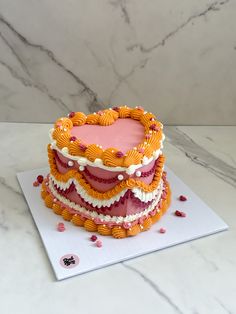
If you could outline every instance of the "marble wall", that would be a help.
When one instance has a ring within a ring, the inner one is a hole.
[[[154,0],[150,1],[138,0],[69,0],[65,1],[51,0],[20,0],[16,1],[0,0],[0,121],[17,121],[50,122],[70,111],[81,110],[90,112],[102,107],[119,104],[142,105],[159,116],[164,123],[171,124],[236,124],[236,41],[235,37],[236,19],[236,0],[181,0]]]

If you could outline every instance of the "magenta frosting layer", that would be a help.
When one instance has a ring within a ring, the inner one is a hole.
[[[142,141],[144,137],[144,129],[143,125],[139,122],[130,118],[120,119],[116,120],[113,124],[108,126],[92,125],[74,126],[71,131],[71,134],[81,140],[87,144],[92,144],[94,143],[100,145],[105,149],[111,147],[116,148],[120,150],[124,153],[138,145]]]

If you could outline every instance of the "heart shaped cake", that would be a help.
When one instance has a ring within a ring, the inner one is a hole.
[[[164,163],[165,159],[162,153],[164,135],[162,131],[163,126],[152,113],[144,111],[142,107],[130,108],[126,106],[112,108],[87,115],[81,112],[72,112],[66,117],[58,119],[50,133],[51,142],[48,146],[48,153],[50,172],[43,182],[41,194],[46,206],[67,220],[78,226],[82,226],[88,231],[94,232],[96,231],[102,235],[111,235],[116,238],[122,238],[136,235],[140,232],[148,230],[162,215],[167,209],[170,203],[170,189],[164,169]]]

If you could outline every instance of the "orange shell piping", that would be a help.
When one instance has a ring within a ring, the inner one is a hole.
[[[97,231],[97,226],[93,220],[88,219],[86,220],[85,220],[84,224],[84,228],[88,231],[93,232]]]
[[[112,228],[112,233],[113,237],[118,239],[125,238],[126,236],[126,230],[123,228],[119,226],[116,226]]]
[[[140,164],[142,159],[143,155],[136,150],[138,149],[131,149],[133,150],[129,150],[126,155],[124,159],[123,166],[128,167],[130,165],[135,165]]]
[[[52,138],[55,140],[62,134],[62,130],[58,127],[56,128],[55,128],[52,134]]]
[[[141,116],[142,116],[144,111],[143,109],[139,109],[135,108],[136,109],[131,110],[130,115],[131,118],[135,120],[140,120]]]
[[[99,146],[95,144],[90,144],[92,145],[89,145],[85,152],[85,157],[91,161],[93,161],[97,158],[101,159],[103,153],[103,149],[99,147]]]
[[[51,208],[52,208],[53,204],[53,200],[50,194],[48,194],[45,198],[44,200],[46,207]]]
[[[144,153],[146,157],[151,158],[152,156],[153,150],[150,144],[148,145],[146,145],[144,149]]]
[[[118,112],[114,110],[110,109],[104,110],[104,113],[107,114],[108,114],[112,116],[114,120],[117,120],[119,116]]]
[[[102,126],[108,126],[113,124],[115,120],[114,119],[112,115],[110,114],[103,114],[100,116],[99,117],[98,123]]]
[[[137,224],[131,227],[131,228],[127,230],[127,236],[134,236],[138,234],[139,232],[140,234],[141,229],[139,224]]]
[[[78,140],[74,141],[71,141],[69,144],[69,150],[70,154],[74,156],[78,156],[81,152],[80,148],[79,147],[80,141]]]
[[[84,226],[85,218],[84,218],[77,214],[73,215],[73,216],[71,220],[72,223],[77,226]]]
[[[145,231],[151,228],[152,224],[152,220],[149,216],[149,218],[146,218],[143,223],[142,225],[143,227],[143,231]]]
[[[119,118],[126,118],[130,117],[131,111],[132,109],[126,106],[123,106],[119,107],[118,114],[119,112]]]
[[[72,122],[74,126],[80,126],[85,124],[86,122],[87,117],[84,113],[80,112],[76,112],[74,116],[69,119],[72,121]]]
[[[41,194],[42,199],[46,199],[44,198],[48,195],[47,191],[43,190],[43,189],[42,187]]]
[[[60,135],[57,139],[57,146],[61,149],[65,147],[68,147],[69,143],[70,143],[69,138],[70,140],[70,136],[68,132],[65,133]]]
[[[60,215],[62,214],[63,210],[63,209],[59,204],[55,203],[54,203],[52,207],[52,211],[53,210],[55,214]]]
[[[98,124],[99,118],[100,116],[98,114],[94,113],[95,114],[91,114],[87,115],[86,123],[91,125],[95,125]]]
[[[67,209],[63,209],[62,214],[61,214],[64,220],[69,221],[72,219],[73,215],[73,214],[70,213]]]
[[[106,166],[116,167],[117,166],[122,166],[123,164],[123,157],[119,158],[117,155],[118,150],[114,148],[109,148],[105,150],[102,156],[103,162]]]
[[[155,115],[149,112],[148,112],[144,114],[140,117],[140,122],[145,126],[149,121],[150,123],[150,119],[155,119],[156,121]]]
[[[61,123],[61,127],[62,127],[68,130],[72,129],[73,125],[72,121],[68,118],[62,118]]]
[[[97,230],[99,234],[106,236],[111,235],[112,233],[111,227],[110,229],[108,226],[104,225],[98,225],[98,226]]]

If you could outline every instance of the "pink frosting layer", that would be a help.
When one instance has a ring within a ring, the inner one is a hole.
[[[71,134],[79,139],[83,142],[87,144],[96,144],[101,145],[105,149],[111,147],[116,148],[120,150],[124,153],[136,146],[143,140],[144,136],[144,129],[143,125],[139,122],[129,118],[116,120],[112,125],[108,126],[92,125],[74,126],[71,131]]]

